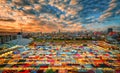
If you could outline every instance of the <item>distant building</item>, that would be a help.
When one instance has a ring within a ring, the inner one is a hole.
[[[61,32],[59,28],[58,32],[60,35]]]
[[[113,32],[113,29],[112,28],[108,28],[108,33]]]
[[[17,39],[22,39],[22,33],[20,31],[17,35]]]
[[[17,33],[15,32],[0,32],[0,44],[4,44],[9,41],[16,39],[16,37]]]
[[[7,42],[8,44],[19,45],[27,45],[33,41],[32,39],[27,39],[22,37],[22,32],[18,32],[20,33],[17,33],[17,39]]]

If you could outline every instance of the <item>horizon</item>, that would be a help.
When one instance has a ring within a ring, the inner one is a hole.
[[[71,33],[84,32],[89,32],[87,31],[92,32],[107,32],[109,30],[105,29],[107,30],[97,30],[95,31],[91,30],[87,30],[75,31],[60,31],[62,33],[68,33],[66,32]],[[24,33],[58,33],[59,31],[59,30],[57,31],[46,32],[36,31],[21,31]],[[0,31],[2,33],[15,33],[22,32],[18,30],[16,31]],[[115,31],[113,27],[113,32],[120,32],[120,31],[116,30]]]

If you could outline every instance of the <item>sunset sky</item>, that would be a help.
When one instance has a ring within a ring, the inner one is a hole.
[[[120,0],[0,0],[0,32],[11,32],[20,31],[21,27],[24,32],[49,32],[58,31],[59,29],[62,31],[81,31],[88,30],[97,31],[101,31],[105,30],[110,27],[120,29]]]

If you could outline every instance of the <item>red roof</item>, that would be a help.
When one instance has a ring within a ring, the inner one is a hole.
[[[111,32],[107,35],[112,36],[116,34],[118,33],[116,32]]]
[[[94,32],[94,35],[100,35],[102,33],[100,32]]]

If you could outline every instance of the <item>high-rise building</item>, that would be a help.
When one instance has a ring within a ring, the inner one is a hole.
[[[21,32],[18,32],[17,37],[17,39],[22,39],[22,30],[21,28]]]
[[[17,39],[22,39],[22,33],[20,31],[17,35]]]
[[[3,44],[12,40],[16,39],[16,37],[17,33],[15,32],[0,32],[0,44]]]
[[[112,28],[108,28],[108,33],[113,32],[113,29]]]
[[[60,35],[61,32],[59,28],[58,32]]]

